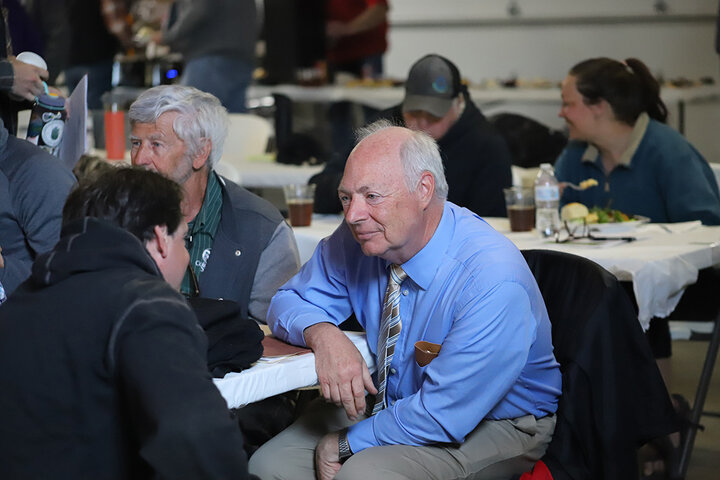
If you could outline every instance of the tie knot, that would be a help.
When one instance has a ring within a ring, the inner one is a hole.
[[[401,266],[396,264],[392,264],[390,268],[390,273],[389,278],[390,282],[395,284],[399,286],[407,277],[407,273],[403,270]]]

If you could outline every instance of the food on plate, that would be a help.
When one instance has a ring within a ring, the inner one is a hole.
[[[561,208],[561,220],[566,221],[570,221],[577,220],[581,221],[587,217],[589,213],[588,208],[584,205],[580,203],[576,202],[572,202],[565,205]]]
[[[577,202],[573,202],[567,204],[562,207],[560,212],[561,220],[566,221],[585,221],[586,224],[605,223],[615,223],[626,222],[635,220],[635,218],[618,210],[607,208],[594,207],[589,209],[584,205]]]
[[[590,215],[596,214],[597,218],[597,222],[591,222],[586,219],[587,223],[613,223],[626,222],[634,220],[633,217],[618,210],[606,208],[593,207],[590,211]]]
[[[593,178],[589,178],[589,179],[584,180],[579,183],[580,188],[584,190],[598,185],[598,184],[597,180]]]

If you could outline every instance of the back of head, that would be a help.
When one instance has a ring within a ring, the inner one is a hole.
[[[643,62],[633,58],[627,59],[624,63],[608,58],[592,58],[576,64],[568,74],[575,77],[577,90],[583,96],[586,103],[593,104],[605,99],[611,107],[617,120],[632,126],[642,112],[646,112],[651,118],[664,123],[667,118],[667,109],[660,97],[660,85]]]
[[[419,111],[427,112],[437,117],[443,117],[451,107],[455,98],[463,91],[460,74],[456,66],[446,58],[435,54],[431,54],[423,57],[413,64],[409,72],[405,87],[405,95],[402,106],[404,112]]]
[[[169,234],[174,234],[183,218],[181,207],[182,191],[179,185],[157,173],[139,168],[132,167],[114,168],[80,182],[76,189],[71,192],[66,201],[63,211],[63,225],[85,217],[91,217],[104,220],[130,232],[144,243],[152,238],[154,226],[166,226]]]
[[[73,172],[78,181],[89,180],[98,176],[104,172],[116,168],[100,156],[89,154],[83,154],[73,168]]]
[[[227,111],[216,97],[192,87],[177,85],[160,85],[147,90],[140,95],[131,105],[128,112],[130,124],[143,123],[154,124],[161,115],[168,112],[175,112],[179,113],[173,125],[174,130],[180,139],[184,141],[187,147],[187,153],[192,156],[200,150],[203,139],[210,139],[212,143],[212,150],[208,159],[208,167],[213,168],[222,155],[224,143],[227,135],[229,123]]]
[[[400,160],[402,164],[406,185],[409,191],[414,191],[423,173],[428,172],[434,177],[435,189],[434,196],[445,201],[448,193],[448,186],[445,176],[442,161],[437,143],[428,135],[419,131],[406,129],[409,134],[407,139],[400,148]],[[386,120],[380,120],[358,130],[356,135],[358,143],[366,138],[389,128],[400,128]]]

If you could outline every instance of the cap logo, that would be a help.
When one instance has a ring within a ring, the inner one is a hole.
[[[444,94],[448,92],[448,85],[447,80],[443,77],[441,76],[436,78],[432,85],[433,90],[437,92],[437,93]]]

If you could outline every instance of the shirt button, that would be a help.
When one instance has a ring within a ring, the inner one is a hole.
[[[407,296],[408,294],[408,290],[403,290],[403,292],[402,292],[404,296]]]
[[[235,252],[235,256],[239,256],[241,255],[241,251],[240,250],[236,250]]]
[[[391,368],[390,371],[390,373],[394,375],[394,374],[398,373],[397,372],[395,368]]]

